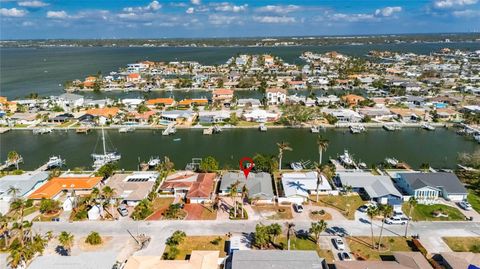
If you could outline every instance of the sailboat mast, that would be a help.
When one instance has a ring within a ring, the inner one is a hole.
[[[102,126],[102,134],[103,150],[104,156],[106,156],[106,147],[105,140],[104,129]]]

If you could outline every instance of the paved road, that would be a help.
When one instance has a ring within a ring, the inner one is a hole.
[[[56,234],[62,231],[67,231],[72,233],[77,236],[84,236],[92,231],[96,231],[103,235],[117,236],[118,235],[127,235],[127,229],[133,234],[139,234],[143,233],[151,237],[151,242],[149,246],[143,250],[135,254],[138,255],[161,255],[165,246],[165,240],[176,230],[183,230],[189,235],[215,235],[231,233],[250,233],[254,231],[258,221],[169,221],[146,221],[138,222],[126,220],[124,221],[88,221],[68,223],[56,222],[36,222],[33,227],[36,231],[41,232],[53,231]],[[440,238],[444,236],[480,236],[480,222],[412,222],[408,232],[411,234],[418,234],[428,242],[430,238]],[[359,236],[370,236],[370,224],[357,221],[333,221],[328,221],[329,227],[337,226],[345,229],[350,235]],[[403,236],[405,227],[400,225],[385,225],[384,236]],[[306,230],[310,227],[311,221],[295,221],[296,226],[296,230]],[[437,242],[427,246],[427,249],[432,252],[441,251],[445,250],[443,245]],[[380,228],[380,222],[374,222],[374,232],[378,235]],[[262,221],[261,223],[265,224],[278,223],[282,224],[287,221]]]

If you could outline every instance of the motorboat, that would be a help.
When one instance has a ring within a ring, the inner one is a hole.
[[[349,127],[352,134],[358,134],[366,131],[365,127],[362,125],[350,125],[350,127]]]
[[[435,127],[427,123],[424,123],[420,126],[424,129],[430,131],[434,131],[435,129]]]
[[[387,123],[382,126],[385,130],[390,131],[394,131],[401,130],[401,127],[399,125],[390,123]]]
[[[353,158],[352,157],[349,153],[348,150],[344,150],[344,154],[343,154],[339,156],[339,160],[340,160],[342,164],[349,166],[353,166],[354,164]]]
[[[52,132],[52,129],[50,128],[37,128],[33,130],[33,134],[47,134]]]
[[[386,159],[385,157],[385,163],[386,163],[392,166],[397,166],[399,162],[397,159],[393,158],[391,158],[387,157]]]
[[[160,158],[158,156],[156,157],[151,157],[149,161],[148,160],[148,165],[150,168],[157,167],[161,162]]]
[[[290,164],[290,167],[295,171],[299,171],[303,170],[303,166],[301,162],[294,162]]]
[[[367,167],[366,163],[362,162],[359,162],[358,165],[358,167],[362,169],[366,169]]]
[[[47,169],[63,167],[61,166],[65,165],[65,160],[61,159],[61,157],[59,156],[54,156],[50,157],[47,163]]]
[[[266,132],[267,130],[267,128],[265,124],[260,124],[259,129],[261,132]]]
[[[131,127],[122,127],[119,129],[119,133],[125,133],[134,132],[135,130],[135,128],[130,126]]]
[[[317,126],[312,126],[310,129],[311,133],[319,133],[320,132],[320,128]]]

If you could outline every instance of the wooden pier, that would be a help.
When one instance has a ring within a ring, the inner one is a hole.
[[[0,128],[0,134],[2,134],[10,131],[11,129],[12,128],[7,128],[4,127]]]

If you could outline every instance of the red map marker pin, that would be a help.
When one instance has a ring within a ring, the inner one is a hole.
[[[254,162],[252,158],[248,157],[242,157],[244,158],[240,159],[239,166],[240,164],[240,170],[242,170],[246,178],[248,177],[248,175],[254,166]],[[247,162],[250,164],[245,167],[244,165],[243,162]]]

